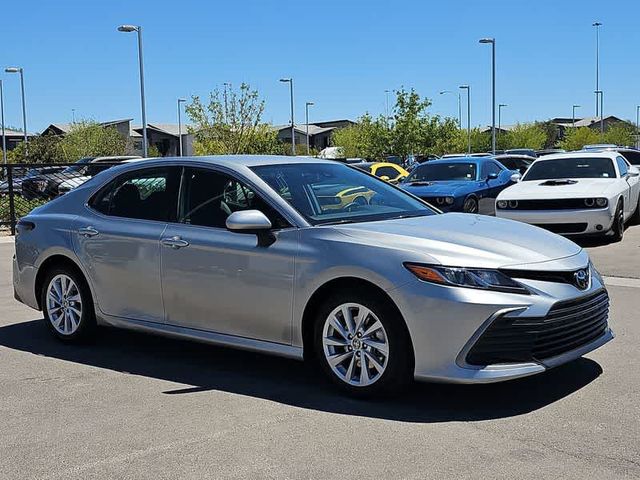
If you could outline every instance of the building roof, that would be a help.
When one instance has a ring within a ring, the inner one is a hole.
[[[323,133],[333,131],[338,127],[322,127],[315,124],[309,124],[309,135],[312,136]],[[273,127],[277,132],[283,131],[287,131],[291,129],[291,124],[285,125],[274,125]],[[306,124],[296,124],[295,129],[296,132],[306,135]]]
[[[24,133],[22,131],[5,128],[5,136],[8,137],[23,137],[24,135]],[[1,130],[0,132],[1,134]]]
[[[51,129],[55,130],[59,134],[65,134],[70,132],[74,125],[78,123],[52,123],[41,132],[44,133]],[[122,123],[130,122],[133,120],[129,118],[130,119],[121,119],[102,122],[98,124],[104,127],[108,127]]]
[[[170,124],[152,123],[148,123],[147,128],[168,134],[177,138],[179,134],[178,124]],[[142,125],[135,125],[131,127],[131,137],[142,137]],[[189,134],[188,129],[189,125],[183,123],[182,128],[182,136],[185,136]]]
[[[586,117],[582,118],[576,118],[575,126],[571,120],[567,122],[557,121],[555,120],[566,120],[562,118],[552,119],[552,122],[564,127],[577,127],[575,128],[584,127],[588,127],[592,125],[600,122],[600,117]],[[616,116],[610,115],[603,118],[605,122],[610,121],[619,122],[623,122],[623,120]]]

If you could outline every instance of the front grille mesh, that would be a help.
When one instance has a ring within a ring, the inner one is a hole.
[[[609,308],[609,298],[605,289],[578,299],[560,302],[554,305],[546,317],[512,318],[502,317],[497,319],[487,328],[467,354],[467,362],[472,365],[485,365],[497,363],[540,361],[571,351],[598,338],[606,331]]]

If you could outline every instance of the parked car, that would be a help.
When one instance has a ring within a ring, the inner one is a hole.
[[[619,153],[626,159],[629,164],[635,166],[640,167],[640,150],[635,148],[627,147],[608,147],[601,150],[606,151],[614,151]]]
[[[515,149],[508,149],[503,152],[506,154],[525,155],[536,158],[537,157],[537,153],[534,149],[524,148],[519,148]]]
[[[510,171],[491,157],[465,157],[436,160],[417,166],[405,180],[399,184],[401,188],[446,212],[453,211],[471,213],[493,214],[496,196],[505,188],[513,183],[511,178],[515,171]]]
[[[48,175],[61,172],[66,167],[52,166],[50,167],[37,167],[28,169],[25,175],[12,178],[12,189],[14,194],[22,195],[22,184],[25,179],[31,179],[43,175]],[[9,194],[9,184],[8,180],[0,181],[0,194]],[[14,176],[16,172],[14,169]]]
[[[475,153],[470,153],[472,154],[464,153],[454,153],[446,154],[441,157],[443,159],[457,158],[476,157],[486,157],[491,156],[491,153],[485,152],[479,152]]]
[[[110,157],[97,157],[92,160],[84,173],[85,175],[78,176],[74,175],[58,184],[57,189],[57,195],[62,195],[79,186],[97,174],[115,165],[129,162],[142,160],[142,157],[138,156],[114,156]]]
[[[525,173],[528,168],[536,159],[527,155],[509,154],[504,154],[500,155],[496,155],[494,158],[506,168],[510,170],[519,172],[521,175]]]
[[[42,199],[49,200],[59,195],[59,185],[65,182],[76,179],[83,181],[110,167],[109,163],[118,163],[127,159],[139,159],[139,156],[112,156],[110,157],[85,157],[79,160],[73,165],[69,166],[60,172],[43,173],[24,180],[22,187],[22,193],[26,200],[37,199]]]
[[[397,164],[384,162],[365,162],[353,164],[353,167],[366,171],[382,179],[391,183],[397,183],[408,176],[410,174],[406,170]]]
[[[611,231],[616,239],[622,239],[625,222],[632,218],[640,220],[640,196],[639,169],[629,165],[621,155],[614,151],[586,152],[581,151],[569,153],[545,156],[535,161],[519,182],[503,191],[496,200],[496,216],[526,222],[564,235],[581,234],[605,234]]]
[[[588,145],[584,145],[582,149],[583,150],[597,150],[597,151],[601,150],[617,148],[618,146],[614,144],[592,144]]]
[[[110,325],[314,361],[335,384],[353,394],[374,394],[398,390],[411,379],[474,383],[501,381],[540,373],[590,352],[614,338],[608,323],[609,294],[586,252],[571,241],[525,224],[476,215],[441,214],[416,198],[383,181],[342,164],[317,159],[276,156],[225,156],[151,160],[114,167],[23,217],[17,226],[13,279],[16,299],[43,312],[46,324],[54,335],[70,344],[88,338],[98,325]],[[316,197],[317,184],[359,185],[375,193],[371,203],[336,210],[323,207]]]

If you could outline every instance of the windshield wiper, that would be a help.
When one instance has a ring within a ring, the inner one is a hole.
[[[357,223],[356,220],[350,219],[341,219],[341,220],[322,222],[317,225],[323,226],[326,225],[336,225],[353,223]]]

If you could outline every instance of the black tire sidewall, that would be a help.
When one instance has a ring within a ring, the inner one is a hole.
[[[466,198],[463,204],[463,212],[466,213],[478,213],[478,202],[476,198],[472,196]],[[475,203],[475,212],[470,211],[466,209],[467,202],[471,202],[471,201]]]
[[[84,277],[74,269],[63,267],[54,267],[46,273],[40,294],[41,303],[44,320],[49,330],[58,338],[66,342],[76,342],[88,339],[95,330],[96,324],[91,293]],[[64,274],[71,278],[78,288],[82,303],[82,312],[79,326],[73,334],[67,335],[62,334],[55,329],[49,318],[46,307],[46,297],[48,288],[51,281],[54,277],[61,274]]]
[[[327,297],[318,309],[315,318],[313,336],[314,361],[329,380],[340,389],[354,396],[364,397],[393,394],[402,391],[411,380],[413,372],[412,365],[411,344],[407,330],[403,320],[395,308],[389,305],[388,300],[378,298],[371,293],[355,292],[336,292]],[[388,363],[384,373],[374,384],[363,387],[356,387],[348,384],[336,376],[328,363],[324,353],[322,339],[325,320],[334,309],[343,303],[358,303],[370,309],[378,318],[385,328],[389,349]]]
[[[613,227],[614,239],[617,241],[622,241],[624,234],[624,220],[620,221],[620,217],[623,216],[623,203],[619,202],[615,212],[614,224]]]

